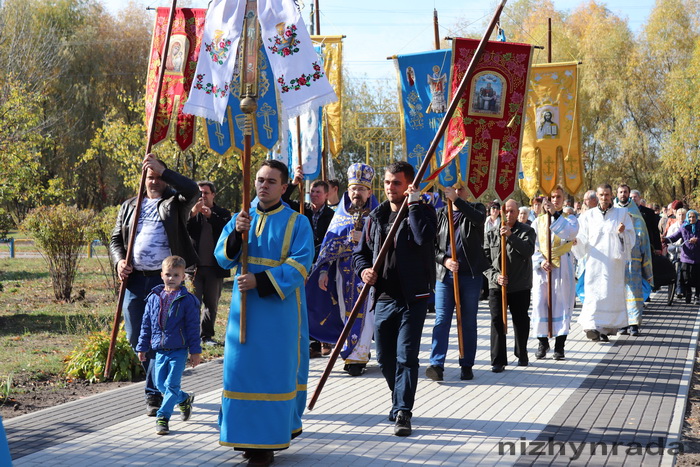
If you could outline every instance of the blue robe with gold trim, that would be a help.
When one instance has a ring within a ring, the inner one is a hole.
[[[248,273],[266,273],[276,292],[261,299],[256,288],[247,292],[246,325],[246,343],[239,344],[241,295],[235,282],[234,284],[225,345],[222,406],[219,419],[220,431],[220,444],[241,449],[286,449],[292,438],[302,431],[301,417],[306,403],[309,358],[308,325],[304,284],[314,256],[313,236],[309,220],[284,205],[265,214],[257,209],[251,212],[251,225],[248,242]],[[226,255],[226,245],[229,235],[235,235],[236,214],[225,227],[215,249],[215,255],[221,267],[234,270],[240,275],[240,251],[232,259]]]

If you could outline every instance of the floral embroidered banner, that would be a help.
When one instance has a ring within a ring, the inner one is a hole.
[[[533,65],[528,93],[522,154],[523,177],[520,181],[520,188],[531,198],[536,196],[538,191],[548,195],[558,183],[571,194],[577,193],[583,185],[583,165],[580,148],[580,128],[577,101],[577,62]]]
[[[200,45],[205,19],[206,9],[176,9],[168,52],[164,61],[161,56],[166,35],[170,8],[158,8],[152,41],[146,89],[146,122],[150,121],[153,112],[160,68],[165,62],[165,70],[151,144],[155,145],[163,141],[174,132],[174,138],[180,148],[184,151],[194,143],[195,119],[192,115],[183,114],[182,110],[184,103],[187,99],[193,79],[200,50]]]
[[[518,161],[523,128],[523,117],[532,53],[532,45],[501,42],[489,42],[448,126],[446,149],[440,168],[427,179],[436,179],[441,169],[447,166],[467,145],[469,149],[469,162],[466,171],[466,185],[474,199],[482,196],[489,187],[493,188],[500,199],[504,200],[514,192],[518,171]],[[480,41],[470,39],[454,39],[453,44],[453,63],[450,90],[451,97],[456,91]]]

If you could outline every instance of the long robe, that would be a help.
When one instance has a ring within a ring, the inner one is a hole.
[[[351,202],[347,192],[343,196],[324,238],[318,258],[306,284],[308,307],[310,336],[322,342],[336,342],[340,335],[364,284],[352,269],[352,253],[356,244],[352,241],[352,233],[357,227],[361,230],[365,220],[356,214],[350,214]],[[369,362],[374,326],[374,314],[366,300],[362,311],[358,314],[350,333],[340,353],[346,364],[360,364]],[[321,270],[328,273],[328,291],[319,289],[318,280]],[[367,204],[367,214],[379,204],[373,194]]]
[[[577,243],[572,249],[577,259],[586,256],[585,273],[579,280],[583,280],[585,293],[582,309],[578,321],[583,330],[597,330],[606,334],[616,333],[618,329],[628,325],[625,289],[624,289],[626,265],[635,241],[634,223],[625,209],[611,207],[604,215],[599,208],[589,209],[579,217],[579,232],[577,236]],[[625,229],[622,234],[616,233],[620,223],[624,223]]]
[[[640,325],[643,311],[645,298],[649,296],[653,279],[651,244],[646,224],[636,204],[630,200],[627,206],[622,206],[616,198],[614,206],[626,209],[633,222],[636,236],[635,243],[632,249],[630,260],[627,264],[625,281],[628,318],[629,325]]]
[[[224,357],[223,390],[222,405],[219,419],[220,429],[220,444],[241,449],[283,449],[288,447],[292,438],[302,431],[301,417],[306,403],[309,353],[308,328],[304,282],[313,260],[314,250],[312,230],[307,218],[284,206],[263,214],[259,209],[252,210],[248,244],[248,272],[253,273],[265,272],[276,293],[260,298],[257,288],[247,291],[246,344],[239,343],[241,294],[234,284],[226,338]],[[226,246],[229,235],[235,235],[236,214],[225,227],[215,249],[215,255],[222,268],[237,269],[236,274],[240,274],[240,250],[231,258],[227,257]]]
[[[574,303],[575,286],[573,256],[570,252],[571,243],[577,236],[579,229],[578,219],[573,215],[562,215],[551,223],[552,256],[558,260],[559,266],[552,269],[552,336],[568,335]],[[542,269],[541,264],[546,258],[546,245],[547,215],[540,215],[533,226],[537,233],[536,249],[533,259],[532,317],[532,325],[537,337],[548,337],[548,287],[547,272]]]

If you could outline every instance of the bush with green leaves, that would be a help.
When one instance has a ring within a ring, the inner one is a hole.
[[[109,380],[116,381],[131,381],[143,373],[142,367],[135,353],[129,344],[122,326],[116,341],[109,379],[104,377],[104,373],[111,336],[108,332],[102,331],[94,332],[86,337],[76,348],[67,359],[65,371],[68,376],[95,382],[101,382]]]
[[[94,218],[94,212],[90,210],[80,210],[75,207],[60,205],[55,206],[43,206],[30,211],[22,223],[21,228],[32,236],[48,265],[51,276],[55,298],[60,301],[71,301],[71,295],[81,253],[88,243],[88,237]]]

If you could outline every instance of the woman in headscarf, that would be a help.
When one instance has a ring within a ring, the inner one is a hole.
[[[685,299],[687,304],[691,302],[691,296],[694,288],[695,298],[695,305],[700,304],[700,244],[698,244],[698,237],[700,237],[700,228],[697,223],[698,217],[698,212],[694,210],[689,210],[686,215],[687,224],[682,226],[673,234],[663,238],[664,243],[672,243],[680,239],[684,240],[680,249],[681,273],[681,279],[684,285]]]

